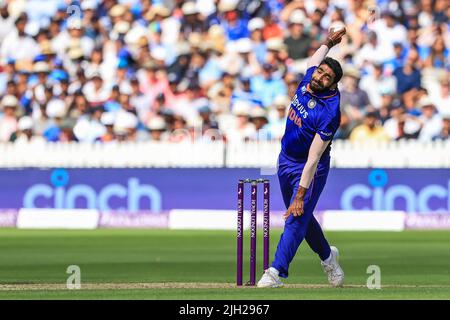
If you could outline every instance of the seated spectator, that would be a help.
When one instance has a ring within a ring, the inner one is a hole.
[[[15,27],[12,32],[5,36],[4,40],[1,44],[0,53],[0,57],[2,61],[6,61],[8,59],[13,59],[16,61],[32,61],[34,57],[39,54],[39,47],[35,40],[31,37],[25,32],[25,28],[28,22],[28,16],[26,13],[22,13],[15,19]]]
[[[421,126],[419,137],[418,137],[420,141],[430,141],[441,132],[443,123],[442,122],[442,117],[436,113],[436,109],[433,103],[429,97],[425,96],[420,99],[418,105],[421,110],[422,115],[417,118],[420,122]]]
[[[254,124],[250,122],[250,115],[252,107],[250,104],[240,101],[238,101],[233,105],[232,112],[235,117],[234,125],[225,132],[226,134],[227,141],[234,142],[242,142],[247,141],[256,135],[256,130]]]
[[[263,64],[265,61],[267,50],[266,44],[263,37],[263,31],[265,24],[262,18],[257,17],[250,20],[248,24],[248,29],[250,33],[250,38],[252,42],[252,48],[259,63],[259,64]]]
[[[379,36],[375,31],[370,31],[367,36],[367,42],[363,45],[361,49],[357,51],[354,58],[355,64],[358,67],[362,67],[369,63],[383,63],[390,60],[394,58],[394,52],[392,44],[384,42],[379,42]]]
[[[430,91],[430,97],[432,98],[439,113],[448,113],[450,109],[450,73],[444,73],[442,77],[434,87]]]
[[[251,79],[250,77],[242,76],[239,80],[240,85],[236,86],[233,92],[232,99],[233,103],[239,100],[245,101],[249,103],[262,106],[262,102],[260,98],[256,93],[252,91],[251,86]]]
[[[164,141],[168,140],[167,126],[163,117],[155,117],[151,119],[150,119],[148,123],[147,124],[147,129],[149,130],[150,136],[150,141]]]
[[[449,140],[450,138],[450,112],[445,114],[444,114],[442,118],[442,128],[440,132],[432,138],[434,139],[432,140]]]
[[[287,88],[284,82],[281,80],[274,78],[273,74],[275,70],[273,65],[265,63],[263,67],[262,75],[257,76],[251,79],[251,87],[252,91],[260,97],[264,107],[270,106],[277,95],[283,94],[287,94]]]
[[[105,127],[105,131],[102,136],[97,139],[97,141],[104,143],[106,143],[114,140],[114,130],[115,114],[111,112],[103,112],[100,119],[100,123]]]
[[[397,81],[397,94],[404,94],[413,89],[419,89],[421,84],[421,75],[419,70],[415,66],[415,62],[417,58],[417,51],[411,50],[405,62],[403,67],[400,67],[395,70],[393,74]]]
[[[427,55],[424,62],[424,66],[430,68],[441,68],[441,69],[450,67],[449,59],[450,55],[450,51],[446,48],[443,36],[439,34],[436,38],[433,44],[429,50],[427,50]]]
[[[98,106],[90,109],[90,117],[85,117],[79,118],[73,129],[74,134],[78,141],[91,143],[99,139],[106,134],[106,127],[101,123],[101,118],[104,111],[103,106]]]
[[[7,95],[2,98],[0,105],[0,142],[6,142],[10,141],[10,138],[13,133],[17,131],[18,127],[18,123],[17,121],[16,114],[18,111],[19,106],[19,102],[15,96]]]
[[[88,102],[93,105],[100,105],[106,102],[110,96],[110,88],[104,83],[103,79],[99,73],[95,72],[91,76],[89,81],[83,89],[83,92]]]
[[[367,93],[370,103],[373,106],[377,109],[380,109],[382,105],[382,94],[391,94],[395,93],[397,84],[395,77],[388,75],[383,74],[383,64],[374,64],[372,73],[363,77],[360,82],[359,87]]]
[[[378,116],[376,112],[370,112],[365,115],[363,124],[360,125],[354,128],[351,133],[349,138],[351,142],[388,142],[390,139],[383,127],[378,124]]]
[[[63,134],[62,129],[62,125],[64,122],[67,112],[66,107],[63,101],[59,99],[52,99],[46,104],[45,112],[49,119],[47,126],[44,131],[42,135],[50,142],[58,142]]]
[[[407,41],[407,31],[404,25],[398,23],[398,15],[393,11],[387,10],[382,13],[381,18],[374,22],[374,29],[385,47],[389,47],[396,43],[400,43],[405,45]]]
[[[294,10],[291,14],[289,18],[289,36],[285,39],[285,43],[288,49],[288,54],[291,59],[295,60],[304,59],[308,57],[308,49],[310,45],[313,40],[305,30],[304,25],[307,19],[303,11],[299,10]]]
[[[341,100],[341,104],[348,113],[356,120],[360,120],[365,109],[369,104],[369,99],[367,93],[363,90],[359,88],[360,72],[355,68],[351,66],[346,66],[348,67],[344,67],[344,74],[340,86]]]
[[[10,136],[10,141],[17,144],[36,143],[44,143],[45,139],[41,136],[34,134],[33,125],[33,119],[29,116],[22,116],[18,122],[17,131]]]
[[[285,95],[278,95],[274,100],[271,110],[269,112],[269,119],[268,130],[270,134],[270,138],[273,139],[280,140],[284,134],[286,122],[287,111],[291,103],[291,101],[289,97]]]
[[[249,37],[247,26],[247,22],[244,18],[240,17],[240,13],[237,9],[238,1],[234,0],[220,0],[218,8],[222,15],[224,19],[222,23],[226,34],[229,41],[235,41],[241,38],[245,38]]]
[[[268,39],[275,38],[279,38],[283,37],[283,31],[280,26],[277,22],[277,18],[276,13],[272,11],[273,12],[269,12],[263,17],[264,21],[263,35],[263,39],[267,41]]]
[[[406,113],[404,107],[396,105],[391,108],[390,114],[391,118],[387,119],[383,126],[386,132],[392,140],[410,139],[417,138],[420,131],[420,125],[416,117]]]
[[[256,141],[262,140],[264,141],[271,140],[270,132],[267,125],[268,124],[267,113],[265,109],[261,107],[256,106],[251,109],[250,114],[250,122],[254,125],[255,131],[255,136],[251,137],[249,137],[253,140],[258,140]]]

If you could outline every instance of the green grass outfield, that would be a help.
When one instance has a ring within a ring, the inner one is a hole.
[[[318,259],[304,242],[290,267],[290,277],[284,281],[288,287],[275,289],[239,288],[234,287],[236,264],[236,249],[235,232],[219,231],[122,230],[62,231],[0,229],[0,299],[241,299],[450,299],[450,231],[362,232],[326,232],[329,241],[340,249],[342,266],[346,275],[346,286],[337,289],[329,287]],[[68,275],[65,271],[69,265],[78,265],[81,269],[82,290],[67,290],[65,285]],[[366,272],[368,265],[378,265],[381,269],[381,290],[369,290],[365,285],[369,276]],[[281,230],[271,230],[271,258],[274,252]],[[262,239],[259,231],[258,248],[258,275],[262,269]],[[248,251],[245,251],[245,276],[248,276]],[[244,246],[249,247],[247,238]]]

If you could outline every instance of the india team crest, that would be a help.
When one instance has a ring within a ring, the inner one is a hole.
[[[316,103],[316,100],[312,99],[310,99],[307,104],[308,108],[313,109],[316,105],[317,101]]]

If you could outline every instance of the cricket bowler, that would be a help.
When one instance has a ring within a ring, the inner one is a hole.
[[[284,285],[279,278],[287,278],[289,266],[296,253],[299,246],[304,239],[315,253],[320,257],[322,266],[331,285],[337,287],[342,286],[344,281],[344,273],[338,262],[339,253],[337,248],[329,245],[313,213],[326,182],[330,166],[330,157],[331,141],[340,124],[340,95],[337,85],[344,73],[338,61],[326,56],[329,50],[341,41],[346,32],[345,27],[336,30],[330,29],[327,39],[307,62],[307,72],[300,83],[292,100],[287,118],[285,132],[281,141],[281,150],[278,160],[278,176],[284,202],[287,210],[284,215],[285,225],[271,267],[266,270],[257,285],[259,287],[279,287]]]

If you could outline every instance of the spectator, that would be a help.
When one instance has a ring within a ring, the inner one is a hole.
[[[0,43],[2,43],[7,36],[12,32],[14,32],[14,17],[9,13],[8,9],[8,5],[6,1],[0,1]]]
[[[268,12],[264,17],[263,39],[266,41],[272,38],[279,38],[283,37],[283,31],[280,26],[277,22],[277,18],[275,13],[273,12]]]
[[[262,102],[260,98],[256,93],[252,91],[251,86],[251,78],[246,76],[242,76],[239,80],[239,85],[234,89],[232,97],[232,101],[233,103],[239,100],[240,100],[256,105],[262,106]]]
[[[29,116],[22,116],[18,122],[17,131],[10,136],[10,141],[17,144],[36,143],[43,143],[46,141],[42,137],[34,134],[33,129],[33,119]]]
[[[363,124],[360,125],[354,128],[351,133],[349,138],[351,142],[389,142],[389,137],[383,128],[383,127],[378,124],[377,113],[375,112],[370,112],[365,115]]]
[[[262,18],[257,17],[250,20],[248,24],[248,29],[250,33],[250,38],[252,42],[253,51],[259,63],[259,64],[263,64],[265,61],[267,49],[263,36],[263,31],[265,24]]]
[[[349,113],[351,117],[358,121],[361,119],[365,109],[369,104],[369,99],[367,93],[359,88],[360,74],[356,68],[349,66],[344,67],[344,74],[342,79],[340,91],[341,93],[341,106]]]
[[[114,140],[115,136],[114,135],[114,130],[115,114],[111,112],[103,112],[100,119],[100,123],[105,127],[105,131],[102,136],[101,136],[96,140],[103,143],[105,143],[110,142]]]
[[[395,12],[387,10],[382,13],[382,18],[374,22],[374,29],[377,34],[378,38],[383,42],[383,47],[389,48],[395,43],[399,43],[406,46],[407,38],[407,31],[404,25],[398,23],[398,18]]]
[[[442,120],[442,128],[440,132],[432,138],[434,139],[432,140],[446,140],[450,139],[450,113],[445,113]]]
[[[356,67],[362,68],[368,64],[378,63],[382,63],[390,60],[394,58],[394,52],[392,44],[384,42],[384,44],[378,40],[378,36],[376,32],[370,31],[367,35],[367,41],[362,47],[356,54],[354,58]]]
[[[450,54],[448,49],[446,49],[443,36],[439,34],[436,38],[432,46],[429,51],[424,63],[424,67],[435,68],[443,68],[450,67],[449,58]]]
[[[15,29],[5,37],[2,43],[1,48],[1,60],[5,61],[8,59],[13,59],[17,61],[23,60],[24,61],[32,61],[35,56],[39,54],[39,48],[37,44],[33,38],[26,34],[25,30],[28,20],[27,14],[23,13],[16,18],[15,23]]]
[[[275,70],[273,65],[266,63],[263,66],[262,75],[257,76],[251,79],[251,88],[253,92],[261,98],[262,103],[264,107],[270,106],[277,95],[283,94],[287,94],[287,88],[285,84],[282,80],[276,79],[274,78],[273,74]]]
[[[254,125],[255,131],[255,136],[251,137],[249,137],[253,140],[271,140],[270,130],[269,132],[267,125],[268,124],[267,113],[265,109],[261,107],[257,106],[256,106],[251,109],[250,114],[250,120],[253,125]]]
[[[153,141],[164,141],[168,140],[167,133],[166,131],[167,127],[164,118],[160,117],[157,117],[153,118],[148,122],[147,127],[150,133],[150,140]]]
[[[268,130],[271,139],[281,139],[284,134],[286,122],[287,111],[290,105],[291,101],[289,97],[285,95],[279,95],[275,97],[272,108],[269,112],[269,119]]]
[[[18,111],[19,103],[16,97],[11,95],[7,95],[2,98],[0,106],[1,108],[0,110],[2,114],[0,114],[0,142],[6,142],[10,141],[10,138],[13,133],[17,131],[18,127],[18,123],[17,121],[16,114]]]
[[[205,31],[205,26],[200,19],[199,12],[196,5],[195,1],[187,1],[182,4],[182,9],[183,16],[181,20],[181,32],[186,39],[188,38],[190,34],[195,33],[201,33]]]
[[[431,87],[430,92],[430,97],[432,97],[436,107],[439,113],[448,113],[450,109],[450,74],[447,72],[442,75],[441,79],[437,82],[435,86]]]
[[[106,129],[101,120],[102,115],[104,111],[103,106],[98,106],[90,109],[90,115],[87,117],[82,117],[78,120],[73,129],[73,132],[78,141],[91,143],[99,139],[106,134]]]
[[[443,123],[442,121],[442,117],[438,114],[436,112],[435,106],[429,97],[425,96],[420,99],[418,105],[421,110],[422,114],[418,119],[420,121],[421,127],[420,133],[418,138],[422,141],[430,141],[441,132]]]
[[[392,76],[383,74],[383,65],[379,63],[373,64],[373,69],[372,73],[363,77],[359,85],[360,89],[366,92],[368,96],[370,104],[376,108],[376,109],[380,109],[382,105],[382,94],[394,94],[396,90],[396,78]]]
[[[383,126],[386,132],[392,140],[410,139],[417,138],[420,130],[420,126],[418,122],[416,117],[407,114],[402,106],[397,105],[392,107],[390,114],[391,118],[387,119]]]
[[[257,134],[254,124],[249,121],[250,114],[252,106],[249,104],[241,101],[237,101],[233,106],[232,111],[236,118],[234,126],[226,133],[229,142],[241,142],[249,140]]]
[[[295,60],[304,59],[308,57],[308,49],[311,44],[313,40],[309,35],[304,29],[304,25],[306,21],[306,17],[303,11],[299,10],[294,10],[291,14],[289,18],[289,36],[285,39],[285,43],[288,49],[288,54],[291,59]]]
[[[247,21],[241,17],[237,8],[238,0],[220,0],[218,8],[224,18],[222,22],[226,35],[229,41],[235,41],[241,38],[245,38],[249,37],[247,26]]]
[[[48,102],[46,107],[45,112],[49,119],[46,127],[42,135],[50,142],[56,142],[60,141],[63,136],[63,124],[67,124],[69,122],[64,122],[66,114],[66,107],[63,101],[59,99],[54,98]]]

